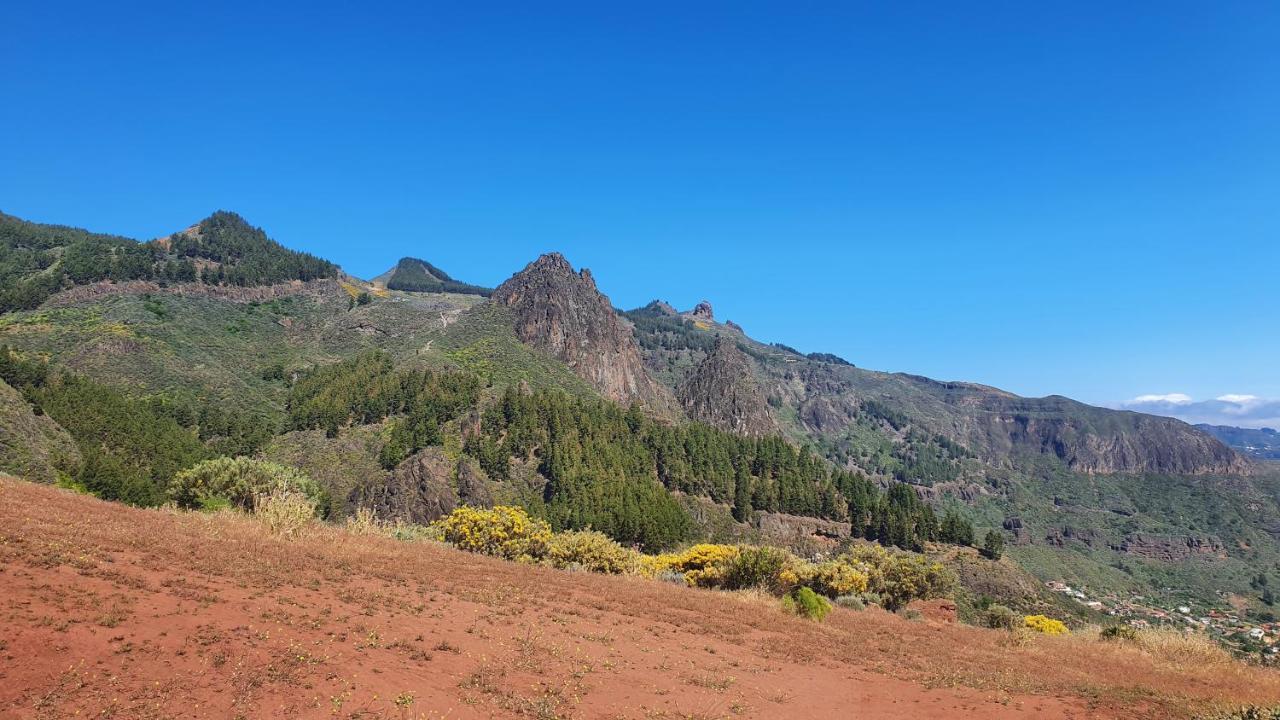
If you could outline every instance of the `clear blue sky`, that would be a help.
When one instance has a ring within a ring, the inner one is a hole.
[[[600,3],[299,4],[222,2],[184,10],[176,4],[20,2],[7,5],[0,45],[0,209],[24,217],[147,238],[185,227],[217,208],[236,210],[286,244],[334,259],[355,275],[374,276],[403,255],[421,256],[468,281],[495,285],[544,250],[557,250],[590,269],[617,306],[633,307],[659,297],[685,308],[704,298],[759,339],[841,354],[860,366],[982,382],[1033,395],[1061,393],[1104,405],[1145,394],[1280,396],[1280,6],[1273,2],[934,3]]]

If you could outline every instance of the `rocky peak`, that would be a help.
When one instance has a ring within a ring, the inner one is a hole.
[[[704,300],[696,305],[688,314],[692,318],[709,322],[714,322],[714,315],[712,306],[708,301]]]
[[[560,253],[547,253],[495,289],[491,299],[513,311],[516,334],[522,342],[542,350],[559,359],[608,398],[621,403],[639,402],[651,410],[666,414],[675,407],[668,390],[655,382],[645,371],[633,333],[619,319],[607,297],[599,292],[589,270],[576,271]]]
[[[745,435],[758,437],[776,431],[776,426],[770,414],[750,360],[739,348],[735,340],[720,337],[707,357],[693,369],[677,391],[678,398],[688,414],[693,418],[723,429]]]

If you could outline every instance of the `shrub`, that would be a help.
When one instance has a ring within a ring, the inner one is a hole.
[[[881,606],[890,611],[897,611],[915,599],[929,599],[947,596],[951,593],[957,581],[954,573],[940,563],[930,561],[922,555],[903,552],[891,552],[878,545],[859,545],[848,554],[849,560],[866,566],[868,575],[868,591],[879,596]]]
[[[844,595],[835,598],[834,603],[836,605],[850,610],[859,611],[865,610],[867,604],[862,597],[858,595]]]
[[[366,535],[381,534],[382,524],[377,518],[375,513],[371,508],[359,507],[353,514],[346,519],[345,526],[347,532],[356,535]]]
[[[990,604],[981,616],[982,624],[989,628],[1012,631],[1019,627],[1022,622],[1022,618],[1009,608],[999,604]]]
[[[805,618],[817,621],[822,621],[830,611],[832,606],[828,600],[807,587],[802,586],[797,588],[783,598],[783,607],[793,613]]]
[[[720,570],[720,586],[731,591],[752,588],[760,588],[775,592],[781,592],[785,590],[784,584],[788,584],[781,575],[788,565],[793,563],[794,557],[784,550],[767,546],[757,547],[742,547],[736,555],[725,560]]]
[[[254,502],[254,517],[260,521],[274,534],[290,537],[299,535],[315,519],[316,507],[315,502],[301,493],[284,490],[278,490],[268,495],[259,495]]]
[[[638,571],[640,560],[640,554],[633,550],[625,548],[599,531],[571,531],[558,533],[551,537],[548,547],[547,560],[554,566],[560,568],[578,568],[593,572],[609,574],[631,574]]]
[[[695,545],[681,552],[663,554],[655,556],[646,556],[642,569],[647,575],[657,576],[667,571],[674,571],[682,574],[687,585],[701,587],[717,587],[720,583],[724,563],[737,556],[741,549],[736,546],[703,543]]]
[[[1033,631],[1048,635],[1060,635],[1067,634],[1068,630],[1065,624],[1059,620],[1053,619],[1043,615],[1030,615],[1023,618],[1023,626]]]
[[[805,567],[799,581],[817,592],[830,598],[836,598],[866,592],[869,586],[870,575],[868,566],[848,556],[842,556],[832,560]]]
[[[439,531],[443,540],[463,550],[502,557],[507,559],[528,562],[539,560],[546,556],[551,536],[550,526],[543,520],[530,518],[522,508],[507,506],[496,506],[490,509],[467,507],[460,508],[433,524]]]
[[[1138,634],[1136,629],[1127,625],[1114,625],[1104,628],[1100,633],[1100,638],[1104,640],[1113,641],[1119,641],[1136,642],[1138,638]]]
[[[254,511],[257,498],[271,496],[278,493],[298,493],[308,498],[320,516],[328,515],[328,496],[318,484],[295,468],[245,457],[230,458],[221,457],[199,463],[188,469],[177,473],[169,483],[168,496],[180,506],[189,509],[216,506],[220,499],[244,510]]]

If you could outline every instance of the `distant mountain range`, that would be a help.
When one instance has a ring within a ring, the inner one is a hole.
[[[1280,460],[1280,433],[1271,428],[1256,429],[1204,424],[1197,424],[1195,427],[1215,437],[1236,450],[1256,458],[1270,460]]]

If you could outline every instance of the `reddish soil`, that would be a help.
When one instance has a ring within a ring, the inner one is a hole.
[[[1217,700],[1262,702],[1280,699],[1276,673],[1239,666],[1198,671],[1165,666],[1145,656],[1049,638],[1016,647],[1003,634],[932,619],[909,620],[878,611],[835,610],[822,625],[785,615],[771,601],[630,578],[608,577],[518,565],[424,543],[404,543],[320,526],[301,539],[275,539],[248,518],[137,510],[27,483],[0,478],[0,718],[601,718],[1090,718],[1185,717]]]

